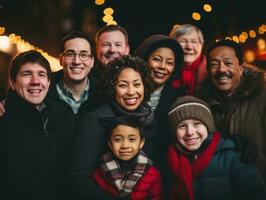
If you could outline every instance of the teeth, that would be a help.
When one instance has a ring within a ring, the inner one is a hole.
[[[31,93],[40,93],[42,91],[38,89],[29,89],[31,90],[27,90]]]
[[[185,142],[189,144],[194,144],[197,140],[199,138],[193,138],[191,139],[186,139]]]
[[[137,98],[132,98],[130,99],[125,99],[125,102],[130,105],[135,104],[137,100]]]
[[[74,67],[70,68],[72,71],[77,72],[81,72],[82,70],[82,68],[75,68]]]

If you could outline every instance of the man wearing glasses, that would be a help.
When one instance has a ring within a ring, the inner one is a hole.
[[[74,114],[79,114],[85,111],[90,111],[96,107],[98,101],[96,99],[95,89],[96,85],[94,80],[89,76],[91,70],[94,65],[94,48],[89,38],[84,34],[80,32],[75,31],[64,37],[62,41],[61,50],[62,53],[59,55],[60,63],[63,67],[63,69],[55,73],[53,79],[53,85],[50,89],[48,97],[53,98],[57,100],[63,101],[71,109]]]

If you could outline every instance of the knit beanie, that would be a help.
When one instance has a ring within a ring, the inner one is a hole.
[[[190,119],[198,120],[199,121],[203,123],[206,127],[209,133],[213,133],[216,130],[214,120],[212,114],[208,105],[203,101],[195,97],[191,96],[182,96],[184,97],[179,97],[173,104],[168,114],[169,122],[173,132],[177,132],[176,131],[178,124],[185,120]]]

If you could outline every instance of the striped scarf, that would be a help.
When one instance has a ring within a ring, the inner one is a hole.
[[[121,168],[118,162],[113,155],[111,151],[103,155],[102,158],[104,163],[101,165],[101,169],[106,175],[106,176],[118,190],[120,195],[118,196],[123,197],[128,195],[133,191],[134,187],[152,164],[151,160],[147,158],[146,154],[141,150],[136,158],[136,165],[135,163],[134,168],[127,176],[126,174],[121,172]]]

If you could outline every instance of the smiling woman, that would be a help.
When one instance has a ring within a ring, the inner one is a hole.
[[[103,124],[103,119],[124,116],[135,116],[143,125],[143,132],[145,140],[146,141],[143,149],[146,153],[148,157],[152,159],[156,163],[157,159],[158,139],[156,125],[152,110],[146,101],[150,96],[151,81],[150,80],[150,72],[145,62],[139,58],[128,56],[122,56],[121,58],[113,60],[108,64],[103,81],[104,89],[104,93],[108,101],[102,105],[96,110],[94,112],[86,113],[79,121],[77,129],[77,138],[74,151],[73,164],[71,168],[71,174],[74,181],[74,185],[77,195],[81,195],[91,199],[108,199],[108,195],[98,189],[95,188],[96,186],[92,184],[93,180],[88,178],[88,177],[98,165],[102,154],[108,148],[107,143],[107,139],[108,131]]]

